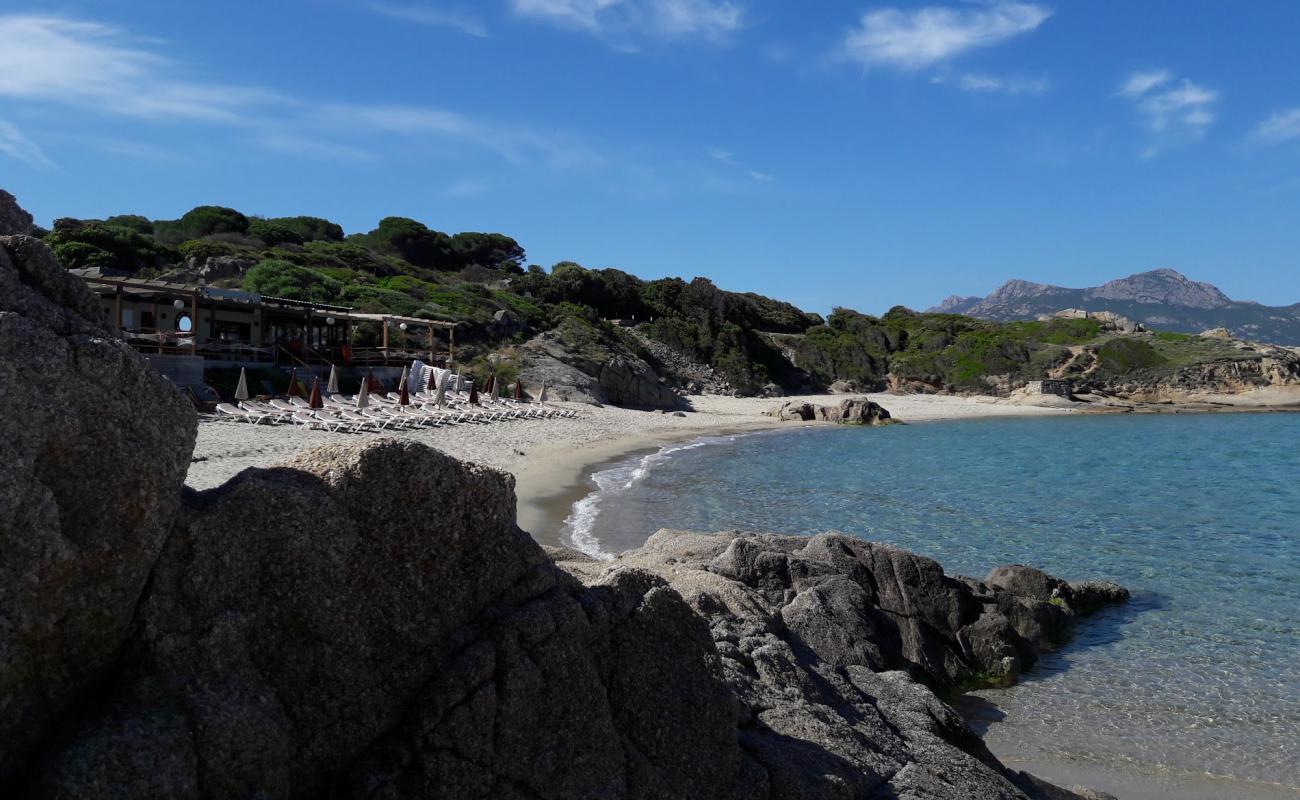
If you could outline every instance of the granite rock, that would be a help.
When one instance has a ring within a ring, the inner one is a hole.
[[[81,280],[64,271],[44,242],[25,236],[0,237],[0,456],[0,657],[0,784],[25,768],[34,750],[108,674],[118,656],[145,584],[179,510],[180,496],[196,433],[196,413],[171,385],[103,324],[101,305]]]

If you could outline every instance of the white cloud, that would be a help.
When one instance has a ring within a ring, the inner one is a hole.
[[[719,147],[713,147],[708,150],[709,157],[726,164],[735,164],[734,156],[731,152]]]
[[[973,49],[992,46],[1018,35],[1033,31],[1051,15],[1050,10],[1032,3],[998,1],[973,8],[956,8],[933,6],[907,11],[890,7],[863,14],[859,25],[848,33],[842,44],[844,54],[866,66],[888,66],[906,70],[916,70],[943,62]]]
[[[487,37],[486,25],[481,18],[461,10],[451,10],[425,5],[401,5],[382,2],[373,2],[368,6],[372,11],[389,17],[432,27],[448,27],[479,38]]]
[[[184,80],[175,76],[184,70],[171,60],[133,45],[120,30],[106,25],[51,16],[31,15],[0,15],[0,97],[93,108],[118,115],[191,120],[235,121],[249,108],[283,101],[276,94],[256,88]]]
[[[591,33],[622,49],[634,49],[637,41],[643,39],[675,39],[696,38],[721,42],[744,25],[744,8],[738,4],[724,0],[512,0],[512,8],[517,15]]]
[[[739,29],[743,22],[743,12],[740,7],[729,2],[712,2],[708,0],[656,0],[649,3],[650,15],[657,30],[669,36],[688,36],[695,35],[711,38],[721,37]]]
[[[1047,78],[1039,77],[1035,78],[1015,75],[1004,76],[976,73],[965,73],[958,78],[957,85],[962,91],[977,93],[1034,94],[1043,94],[1051,87]]]
[[[27,138],[17,126],[0,118],[0,152],[10,157],[25,163],[46,167],[55,167],[54,163],[45,155],[41,148]]]
[[[1170,70],[1156,70],[1147,72],[1133,72],[1122,84],[1116,95],[1132,100],[1144,124],[1155,140],[1144,149],[1141,155],[1145,159],[1153,158],[1170,145],[1199,140],[1218,116],[1214,108],[1220,93],[1184,78],[1174,83]]]
[[[1171,78],[1170,70],[1165,69],[1145,72],[1141,71],[1132,73],[1119,90],[1120,96],[1133,97],[1138,97],[1159,86],[1166,84]]]
[[[752,179],[759,182],[770,182],[774,180],[774,176],[769,173],[767,173],[755,170],[750,170],[749,174]]]
[[[1252,138],[1257,142],[1269,145],[1279,144],[1300,138],[1300,107],[1277,111],[1260,123],[1255,130]]]
[[[531,129],[498,120],[478,119],[444,109],[356,104],[316,104],[292,99],[262,87],[225,85],[180,79],[188,67],[144,47],[145,42],[111,26],[68,18],[33,15],[0,15],[0,98],[27,107],[67,106],[78,110],[75,125],[84,129],[87,115],[115,116],[153,126],[183,122],[195,125],[216,125],[242,132],[241,140],[266,150],[300,157],[339,161],[374,161],[392,144],[422,145],[426,153],[434,143],[491,151],[515,164],[540,163],[555,169],[600,166],[604,157],[573,137]],[[0,152],[34,163],[50,163],[41,150],[7,122],[0,130]]]

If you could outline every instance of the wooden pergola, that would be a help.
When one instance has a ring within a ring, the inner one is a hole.
[[[349,311],[336,315],[343,319],[378,322],[381,326],[382,336],[381,349],[386,352],[390,349],[389,334],[390,329],[395,323],[403,330],[413,326],[428,328],[428,343],[431,354],[434,348],[434,330],[442,329],[448,331],[448,360],[454,360],[454,333],[456,324],[452,322],[425,319],[393,314],[361,313]]]
[[[126,277],[111,277],[74,271],[92,287],[111,288],[113,325],[123,330],[123,299],[161,297],[184,305],[176,306],[178,312],[187,305],[192,328],[181,337],[188,336],[188,343],[181,345],[192,355],[197,355],[204,345],[199,325],[199,309],[217,306],[246,309],[258,313],[264,335],[271,315],[300,317],[309,328],[313,320],[323,320],[332,326],[337,321],[378,323],[381,328],[380,360],[386,362],[392,357],[404,356],[406,348],[392,348],[390,340],[390,328],[397,326],[403,329],[427,329],[428,358],[432,361],[437,359],[435,333],[440,330],[447,331],[447,361],[454,359],[454,334],[456,323],[394,314],[356,312],[347,307],[286,298],[274,297],[243,291]]]

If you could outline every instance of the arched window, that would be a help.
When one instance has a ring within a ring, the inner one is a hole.
[[[190,333],[193,329],[193,322],[189,313],[184,312],[176,314],[175,325],[175,331],[183,333]]]

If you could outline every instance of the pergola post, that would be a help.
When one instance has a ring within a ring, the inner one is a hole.
[[[384,353],[385,364],[387,362],[389,343],[389,330],[390,320],[388,317],[384,317],[381,323],[382,329],[382,349]]]
[[[199,320],[197,310],[198,292],[196,291],[191,293],[191,311],[190,315],[191,321],[191,344],[190,346],[191,356],[197,355],[197,346],[199,331]]]
[[[434,360],[434,326],[429,324],[428,329],[429,355],[429,362],[432,364]]]
[[[115,291],[114,307],[115,323],[116,328],[119,332],[123,329],[122,286],[116,286]]]
[[[454,335],[455,328],[454,324],[449,329],[449,355],[448,362],[451,363],[454,359],[454,344],[455,346]]]

